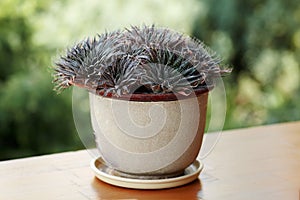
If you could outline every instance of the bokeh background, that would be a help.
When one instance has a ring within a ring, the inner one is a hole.
[[[53,90],[50,66],[58,55],[81,39],[101,33],[107,30],[121,29],[126,26],[148,24],[154,23],[158,26],[164,26],[196,37],[203,41],[221,56],[225,62],[234,67],[233,74],[224,79],[227,95],[227,113],[224,129],[230,129],[282,122],[300,120],[300,7],[299,0],[185,0],[126,0],[51,0],[0,0],[0,156],[0,160],[31,156],[84,148],[78,136],[74,125],[72,113],[72,90],[67,90],[58,96]]]

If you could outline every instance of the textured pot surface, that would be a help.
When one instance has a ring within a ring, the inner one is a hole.
[[[177,174],[181,172],[195,160],[199,152],[202,142],[205,125],[208,92],[204,92],[193,98],[189,98],[173,101],[152,101],[148,102],[130,101],[108,98],[90,93],[91,118],[97,145],[101,155],[106,162],[113,168],[122,172],[132,174],[156,176]]]

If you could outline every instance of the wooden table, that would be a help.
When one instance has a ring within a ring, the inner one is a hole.
[[[300,185],[300,122],[280,124],[228,131],[223,132],[221,139],[215,149],[204,161],[205,167],[198,180],[184,186],[172,189],[158,190],[136,190],[121,188],[109,185],[96,179],[89,166],[91,157],[86,150],[34,157],[0,162],[0,200],[29,199],[105,199],[175,199],[236,200],[298,200]]]

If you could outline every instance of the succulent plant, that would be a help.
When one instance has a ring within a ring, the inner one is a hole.
[[[104,96],[110,94],[113,96],[120,96],[125,94],[140,93],[166,93],[173,92],[188,96],[195,88],[206,88],[213,85],[213,79],[217,76],[228,74],[231,70],[225,67],[221,66],[221,60],[202,43],[197,40],[166,28],[157,28],[153,25],[140,27],[133,26],[129,29],[102,34],[90,39],[83,40],[67,51],[65,56],[61,56],[54,67],[54,76],[55,90],[60,91],[72,85],[83,87],[96,92]]]

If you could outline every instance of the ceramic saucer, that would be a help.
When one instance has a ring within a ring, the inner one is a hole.
[[[128,188],[137,189],[157,189],[170,188],[179,186],[184,185],[193,181],[198,178],[199,175],[203,168],[203,164],[200,161],[196,160],[188,167],[184,171],[184,173],[178,176],[170,178],[156,179],[141,179],[124,177],[117,171],[108,167],[104,160],[100,157],[92,160],[91,163],[91,167],[94,172],[96,177],[102,181],[108,183],[112,185]]]

